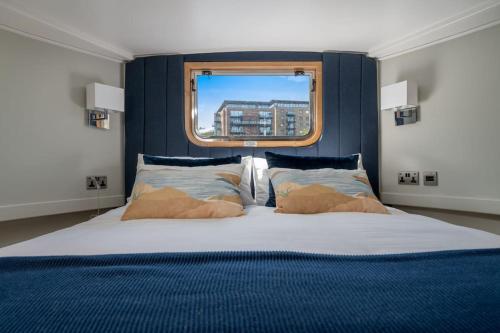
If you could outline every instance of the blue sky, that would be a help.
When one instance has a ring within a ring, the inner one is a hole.
[[[245,75],[212,75],[210,76],[198,76],[197,86],[198,94],[198,127],[211,128],[213,125],[213,116],[224,100],[266,101],[277,99],[309,101],[309,76],[281,76],[257,75],[253,76]]]

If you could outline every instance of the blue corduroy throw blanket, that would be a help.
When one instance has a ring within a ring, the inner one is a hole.
[[[284,252],[184,253],[46,257],[20,257],[0,258],[0,332],[364,332],[500,332],[500,249],[493,249],[392,255],[352,256],[320,255]]]

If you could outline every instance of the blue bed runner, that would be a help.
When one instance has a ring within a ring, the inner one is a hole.
[[[392,255],[362,256],[319,255],[283,252],[249,252],[140,254],[122,255],[0,258],[0,332],[291,332],[500,332],[500,249]]]

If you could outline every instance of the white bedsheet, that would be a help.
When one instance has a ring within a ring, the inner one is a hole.
[[[108,254],[164,252],[217,251],[295,251],[313,253],[358,255],[363,254],[385,254],[480,248],[500,248],[500,236],[477,230],[453,225],[437,220],[417,215],[396,213],[392,215],[353,213],[330,213],[311,215],[274,214],[272,208],[252,206],[247,209],[247,216],[214,220],[158,220],[150,219],[121,222],[120,217],[125,207],[110,211],[89,221],[30,240],[6,247],[0,249],[0,256],[87,255]]]

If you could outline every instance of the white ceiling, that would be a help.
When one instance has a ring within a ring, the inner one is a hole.
[[[499,23],[500,19],[500,0],[257,0],[0,0],[0,27],[9,30],[67,47],[117,60],[128,60],[139,55],[228,51],[262,50],[317,51],[334,50],[367,52],[376,57],[389,57]]]

